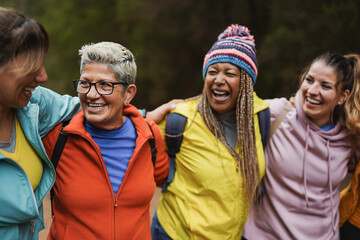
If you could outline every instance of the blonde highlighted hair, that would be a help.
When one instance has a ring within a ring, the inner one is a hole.
[[[1,24],[0,31],[0,72],[3,72],[6,68],[16,57],[21,56],[23,57],[22,65],[17,67],[16,71],[20,71],[25,75],[39,70],[43,63],[43,60],[49,48],[49,38],[47,33],[41,24],[30,18],[26,17],[20,13],[12,9],[0,7],[0,20]]]
[[[237,99],[236,108],[236,123],[237,139],[240,149],[240,153],[237,153],[228,143],[222,131],[223,127],[216,111],[212,109],[208,101],[205,88],[204,89],[198,110],[203,118],[206,125],[211,132],[215,135],[218,140],[224,144],[237,162],[243,181],[243,187],[245,195],[246,206],[249,208],[253,200],[257,198],[260,193],[259,183],[260,179],[259,168],[257,160],[257,151],[255,141],[253,99],[253,81],[249,74],[242,69],[240,69],[240,91]]]

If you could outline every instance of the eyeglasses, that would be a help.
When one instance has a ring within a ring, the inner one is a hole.
[[[114,85],[120,84],[127,85],[129,85],[125,82],[116,82],[100,81],[93,83],[83,80],[75,80],[73,81],[74,87],[76,92],[80,94],[87,94],[90,90],[93,84],[98,94],[103,95],[110,95],[112,94],[114,89]]]

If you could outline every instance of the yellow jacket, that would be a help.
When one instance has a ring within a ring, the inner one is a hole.
[[[353,225],[359,228],[360,228],[360,211],[359,198],[360,192],[359,192],[360,170],[360,162],[359,160],[354,171],[351,183],[343,190],[341,191],[340,196],[340,203],[339,207],[340,217],[339,224],[341,228],[345,222],[348,221]]]
[[[196,110],[199,99],[188,101],[178,104],[173,112],[180,113],[188,118],[184,133],[182,144],[179,152],[176,156],[176,169],[173,182],[168,187],[166,192],[161,195],[157,216],[161,225],[172,239],[241,239],[243,229],[249,211],[245,207],[241,176],[238,170],[238,164],[227,149],[207,128],[200,114]],[[254,94],[254,120],[257,152],[261,179],[265,172],[265,161],[257,113],[267,108],[268,104]],[[159,125],[164,137],[165,120]],[[239,152],[238,144],[235,151]]]

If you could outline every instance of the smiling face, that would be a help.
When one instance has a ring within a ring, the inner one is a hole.
[[[18,55],[0,74],[0,109],[6,109],[19,107],[23,107],[27,105],[32,95],[32,92],[39,84],[47,81],[47,75],[45,69],[41,64],[41,67],[35,71],[25,74],[20,70],[24,63],[24,59],[23,55]]]
[[[136,93],[136,87],[132,84],[124,91],[123,89],[126,85],[119,84],[114,86],[114,92],[110,95],[100,95],[93,85],[87,94],[78,94],[84,115],[88,122],[97,127],[97,128],[109,130],[120,128],[125,119],[123,112],[124,106],[128,104]],[[109,70],[107,64],[101,63],[89,63],[84,66],[80,79],[93,83],[100,81],[105,81],[117,83],[114,73]]]
[[[343,104],[346,100],[349,94],[349,90],[341,91],[341,86],[339,86],[337,76],[333,68],[327,65],[322,61],[315,61],[311,66],[302,83],[300,88],[302,93],[303,100],[302,105],[304,112],[316,125],[321,126],[328,125],[331,121],[332,115],[336,106],[338,103]]]
[[[226,113],[235,109],[238,96],[240,89],[240,71],[238,67],[232,64],[228,63],[216,63],[208,67],[205,78],[205,88],[207,97],[210,105],[216,112],[221,113]]]

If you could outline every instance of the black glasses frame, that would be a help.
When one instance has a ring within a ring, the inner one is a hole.
[[[83,80],[73,80],[73,83],[75,91],[79,94],[86,94],[90,91],[92,86],[96,87],[95,88],[95,89],[99,95],[110,95],[112,94],[114,89],[114,85],[122,84],[123,85],[129,85],[128,83],[124,82],[116,82],[102,81],[94,82],[94,83]],[[96,85],[97,84],[99,83],[105,83],[110,84],[112,85],[112,89],[110,93],[105,93],[107,94],[101,93],[99,92]],[[87,92],[81,92],[81,93],[77,91],[77,87],[80,82],[85,82],[90,85],[90,86]]]

